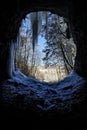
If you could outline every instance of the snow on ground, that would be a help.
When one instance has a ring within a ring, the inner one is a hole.
[[[85,108],[86,110],[85,106],[84,108],[81,107],[85,105],[79,106],[82,104],[84,104],[87,98],[86,97],[87,90],[86,87],[87,83],[86,79],[85,79],[81,77],[76,73],[74,71],[70,74],[64,79],[58,82],[50,83],[46,82],[42,82],[26,76],[19,71],[18,70],[14,72],[14,76],[12,78],[7,80],[3,82],[2,87],[2,106],[6,107],[11,106],[16,109],[23,110],[25,111],[29,109],[30,110],[35,111],[40,113],[40,115],[43,115],[44,111],[46,113],[50,111],[54,113],[55,111],[61,113],[65,113],[75,111],[75,114],[79,112]]]

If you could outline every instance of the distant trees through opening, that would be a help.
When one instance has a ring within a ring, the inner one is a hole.
[[[16,67],[20,69],[25,75],[29,76],[41,81],[52,82],[58,81],[64,78],[65,77],[73,70],[76,53],[76,45],[74,44],[72,35],[70,31],[69,23],[68,23],[67,19],[52,13],[48,11],[41,11],[37,12],[33,12],[26,15],[25,19],[22,20],[21,27],[20,27],[17,40],[18,46],[16,49],[15,56],[15,61]]]

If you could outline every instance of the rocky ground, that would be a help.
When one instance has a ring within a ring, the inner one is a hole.
[[[32,120],[36,121],[37,120],[43,122],[43,119],[45,122],[52,121],[52,122],[55,120],[59,122],[60,121],[65,122],[69,122],[69,121],[73,122],[81,121],[85,122],[87,119],[87,80],[79,76],[77,73],[73,72],[67,77],[64,79],[58,82],[50,83],[45,82],[41,82],[32,78],[30,78],[24,75],[19,71],[17,70],[12,78],[5,81],[1,84],[0,90],[1,94],[0,107],[0,119],[2,120],[6,120],[10,119],[10,120],[14,119],[23,120]]]

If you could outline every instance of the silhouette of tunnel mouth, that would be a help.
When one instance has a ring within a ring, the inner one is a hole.
[[[23,65],[23,67],[27,68],[26,64],[28,60],[23,59],[23,60],[19,57],[19,59],[25,64],[18,64],[18,56],[22,56],[20,55],[20,50],[22,49],[26,50],[28,48],[25,41],[26,41],[26,35],[19,35],[18,39],[16,40],[20,43],[19,45],[19,51],[17,46],[17,49],[15,57],[15,63],[17,68],[19,68],[23,73],[14,70],[15,67],[13,68],[14,72],[12,70],[12,77],[4,82],[1,87],[1,113],[1,117],[8,118],[8,115],[14,116],[18,116],[23,117],[27,115],[28,119],[35,118],[35,123],[37,119],[37,118],[34,117],[37,116],[41,117],[42,114],[45,118],[45,119],[53,116],[57,116],[59,120],[62,118],[64,122],[66,119],[66,122],[70,120],[75,121],[79,118],[81,113],[81,117],[80,119],[84,119],[82,117],[86,117],[85,112],[86,114],[87,103],[86,105],[87,95],[87,91],[86,87],[87,81],[82,77],[78,75],[77,70],[77,69],[81,70],[82,66],[84,69],[84,65],[82,63],[81,52],[82,49],[79,48],[83,47],[83,49],[85,45],[80,44],[79,41],[78,36],[79,34],[78,27],[80,27],[77,15],[78,13],[81,14],[78,10],[78,8],[76,8],[72,7],[69,14],[69,20],[71,21],[72,29],[72,33],[74,33],[74,36],[77,35],[73,38],[77,41],[76,43],[78,48],[77,49],[80,50],[76,58],[76,61],[73,73],[68,76],[63,80],[58,82],[53,83],[49,83],[41,82],[29,77],[25,76],[27,71],[26,69],[20,67]],[[32,52],[33,56],[35,55],[35,51],[38,44],[38,40],[37,37],[32,40],[32,34],[31,37],[31,42]],[[63,47],[59,44],[62,48],[64,59],[68,58],[66,56],[69,45],[68,47],[64,46],[63,42]],[[73,40],[71,32],[70,32],[67,39],[66,41],[70,44]],[[54,26],[57,25],[49,22],[52,25],[51,30],[54,29],[52,32],[56,30],[58,28]],[[15,27],[9,32],[15,32],[14,29],[18,24],[14,25],[16,26],[12,26],[14,22],[11,22],[11,27]],[[47,43],[50,43],[49,40],[52,40],[53,36],[51,37],[52,36],[47,37],[47,34],[45,38],[49,38]],[[65,30],[65,33],[60,32],[61,30],[59,32],[65,37],[67,37],[67,34]],[[27,58],[27,53],[28,55],[29,51],[26,52],[23,56],[23,58]],[[64,22],[67,26],[65,27],[69,27],[66,19],[64,17]],[[77,52],[73,50],[74,54],[73,58],[75,59],[76,53]],[[52,66],[45,65],[46,69],[54,66],[50,65]],[[72,69],[71,69],[70,65],[74,65],[74,61],[73,64],[69,64],[68,67],[70,67],[70,73]],[[27,15],[23,21],[25,22],[26,18],[27,20],[28,15]],[[54,47],[56,39],[55,37],[53,46]],[[53,52],[52,51],[48,51],[48,54]],[[84,19],[82,19],[81,23],[83,23]],[[75,28],[73,28],[74,26],[74,22],[76,22],[75,24]],[[34,31],[34,27],[30,34]],[[67,5],[67,10],[70,9]],[[20,30],[23,29],[21,25]],[[32,70],[33,66],[29,69]],[[43,31],[45,30],[46,26],[45,26]],[[81,28],[81,31],[85,30]],[[56,38],[57,36],[57,32],[55,36]],[[12,56],[10,59],[14,59]],[[32,59],[34,65],[34,61],[32,57]],[[13,64],[14,60],[13,61],[10,66]],[[67,63],[66,59],[64,63]],[[48,34],[51,35],[50,31]],[[43,32],[42,35],[44,34],[43,38],[45,35]],[[10,63],[9,56],[8,58],[8,59]],[[8,27],[6,31],[10,30],[8,29]],[[21,43],[18,41],[23,41]],[[81,55],[78,57],[79,53]],[[20,37],[20,36],[24,36],[25,37]],[[76,46],[75,45],[75,49],[76,51]],[[55,82],[53,81],[48,81],[51,82]],[[71,31],[69,30],[71,29],[67,30],[67,31]],[[81,41],[83,37],[81,37]],[[36,42],[34,45],[34,41]],[[53,49],[51,50],[55,50],[57,49]],[[80,69],[78,68],[80,65]],[[6,68],[2,67],[4,68],[2,71]],[[22,11],[23,15],[25,12],[23,13]],[[82,15],[81,18],[83,18]],[[14,34],[10,35],[13,36],[13,35]],[[24,43],[23,44],[23,45],[20,44]],[[78,64],[81,63],[81,65]],[[83,10],[82,13],[83,15]],[[74,18],[75,15],[75,20]],[[37,35],[37,30],[36,33]],[[30,54],[29,57],[30,59]],[[70,63],[72,62],[67,62]],[[24,110],[22,111],[19,110]],[[55,19],[54,22],[55,23]],[[79,43],[79,47],[78,46]]]
[[[69,24],[65,18],[56,14],[52,13],[49,11],[40,11],[36,12],[32,12],[26,15],[25,19],[22,20],[21,26],[19,30],[18,39],[17,41],[19,45],[19,47],[16,52],[15,59],[17,69],[18,68],[26,75],[30,77],[32,77],[38,80],[43,81],[49,82],[53,82],[61,80],[67,76],[73,69],[75,60],[76,52],[76,46],[74,43],[72,35],[70,31]]]

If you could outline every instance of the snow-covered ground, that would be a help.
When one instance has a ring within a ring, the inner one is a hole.
[[[73,111],[73,116],[80,115],[80,111],[82,115],[83,112],[86,111],[87,89],[87,80],[81,77],[76,73],[74,71],[70,74],[64,79],[58,82],[50,83],[46,82],[42,82],[26,76],[19,71],[18,70],[14,72],[14,76],[12,78],[5,81],[3,83],[1,86],[2,90],[2,97],[1,95],[2,103],[2,107],[6,108],[10,107],[10,106],[16,110],[21,110],[25,111],[27,110],[35,112],[39,114],[39,116],[43,116],[45,112],[48,116],[54,114],[52,115],[56,115],[56,113],[66,114],[67,113],[72,113]]]

